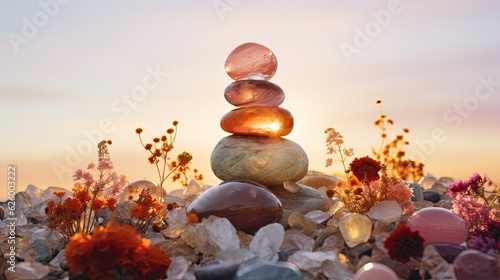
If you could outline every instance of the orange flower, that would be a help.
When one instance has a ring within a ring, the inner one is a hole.
[[[75,192],[74,197],[83,203],[89,202],[91,198],[90,195],[87,190],[83,190]]]
[[[81,273],[90,279],[116,279],[112,272],[125,273],[124,280],[133,277],[136,279],[164,279],[167,269],[171,263],[167,254],[157,246],[151,245],[151,241],[147,239],[142,239],[135,229],[131,225],[122,226],[111,221],[106,228],[100,226],[95,229],[92,235],[81,233],[74,235],[67,246],[65,254],[70,272]]]
[[[57,190],[52,193],[52,195],[53,193],[56,197],[61,198],[65,195],[66,192],[63,190]]]
[[[77,199],[71,198],[73,197],[69,197],[65,199],[64,204],[65,211],[71,219],[78,219],[82,213],[84,209],[84,207],[81,201]]]
[[[95,199],[92,204],[92,210],[100,210],[105,208],[106,204],[104,200],[100,199]]]
[[[149,207],[143,207],[143,206],[139,204],[135,204],[131,206],[130,210],[131,216],[137,219],[142,220],[146,220],[149,216]]]
[[[196,214],[192,213],[188,215],[186,219],[187,220],[189,224],[195,224],[199,222],[199,218]]]
[[[117,201],[115,197],[110,197],[112,196],[108,197],[107,196],[106,201],[107,207],[109,208],[111,212],[114,212],[116,209],[116,203]]]

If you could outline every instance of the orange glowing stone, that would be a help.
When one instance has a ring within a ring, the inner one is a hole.
[[[271,106],[251,106],[232,110],[224,115],[221,120],[221,128],[227,132],[240,135],[261,136],[284,136],[290,133],[293,128],[293,117],[289,111],[283,108]]]
[[[245,43],[235,48],[229,55],[225,63],[225,69],[228,75],[234,80],[238,80],[251,77],[252,78],[259,78],[267,80],[271,79],[277,70],[277,60],[273,52],[265,46],[254,43]]]
[[[240,80],[232,83],[226,87],[224,94],[225,99],[232,105],[240,107],[253,106],[259,105],[260,106],[277,106],[281,105],[285,98],[285,95],[282,89],[277,85],[268,81],[262,80]]]

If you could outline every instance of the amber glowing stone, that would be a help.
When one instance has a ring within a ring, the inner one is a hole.
[[[285,95],[282,89],[276,84],[263,80],[240,80],[232,83],[226,87],[224,94],[226,100],[231,104],[238,107],[253,106],[280,106],[284,100]]]
[[[284,136],[290,133],[293,128],[293,117],[289,111],[283,108],[271,106],[253,106],[249,107],[244,107],[232,110],[224,115],[221,120],[221,128],[227,132],[239,135],[262,136]]]
[[[229,55],[225,63],[225,69],[228,75],[234,80],[238,80],[246,78],[249,76],[260,76],[267,80],[271,79],[277,70],[277,60],[273,52],[266,47],[255,43],[245,43],[234,49]]]
[[[187,210],[189,214],[195,213],[200,219],[207,218],[212,215],[227,218],[237,230],[240,230],[253,235],[257,230],[266,225],[280,220],[282,215],[282,207],[281,203],[277,197],[265,187],[257,183],[250,181],[228,181],[212,187],[203,193],[191,203]]]

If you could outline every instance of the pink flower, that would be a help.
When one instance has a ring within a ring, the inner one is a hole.
[[[486,224],[489,220],[489,212],[490,210],[488,206],[480,202],[478,198],[468,195],[457,194],[456,199],[452,201],[453,206],[451,211],[464,219],[469,226],[471,232],[481,227]]]
[[[97,167],[97,170],[102,170],[100,171],[107,170],[112,170],[114,168],[113,164],[110,160],[104,159],[99,159]]]
[[[448,186],[450,196],[455,196],[459,193],[474,195],[481,195],[481,189],[484,185],[490,178],[485,174],[483,178],[477,173],[473,173],[468,180],[459,180],[455,181]]]
[[[494,238],[488,237],[484,237],[480,235],[475,234],[471,236],[471,237],[468,244],[468,249],[473,249],[481,251],[485,253],[486,253],[491,250],[500,250],[500,240],[498,241],[497,242]]]
[[[80,169],[76,169],[74,174],[73,177],[75,181],[78,180],[82,179],[83,177],[83,171]]]

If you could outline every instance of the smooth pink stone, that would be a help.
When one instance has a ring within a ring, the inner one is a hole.
[[[262,75],[264,79],[268,80],[272,78],[277,69],[277,60],[273,52],[266,47],[255,43],[245,43],[234,49],[229,55],[225,63],[225,70],[230,77],[234,80],[239,80],[248,77],[249,75],[254,76]]]
[[[370,263],[372,262],[366,264],[362,267],[356,271],[351,280],[375,280],[379,279],[390,280],[400,280],[399,276],[389,267],[383,264],[377,263]]]
[[[494,256],[486,254],[480,251],[470,249],[462,252],[456,257],[453,263],[455,275],[457,280],[481,279],[482,280],[496,280],[500,279],[500,260]]]
[[[276,84],[263,80],[240,80],[232,83],[226,87],[224,94],[225,99],[231,104],[238,107],[253,106],[277,106],[281,105],[285,98],[285,95],[282,89]]]
[[[413,231],[418,230],[420,235],[424,238],[424,244],[439,242],[440,243],[449,243],[459,245],[468,238],[469,230],[468,226],[462,218],[446,209],[438,207],[430,207],[419,210],[408,219],[407,224],[411,229]]]
[[[221,120],[221,128],[227,132],[240,135],[261,136],[284,136],[290,133],[293,128],[293,117],[289,111],[283,108],[270,106],[252,106],[235,109],[225,114]]]

